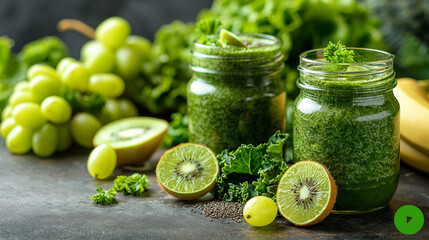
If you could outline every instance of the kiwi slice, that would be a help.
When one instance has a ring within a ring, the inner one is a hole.
[[[330,214],[335,203],[337,194],[337,187],[330,173],[322,164],[312,161],[301,161],[291,166],[282,177],[278,186],[277,195],[277,203],[279,208],[279,212],[290,222],[298,226],[306,226],[313,225],[321,221]]]
[[[245,48],[247,47],[244,43],[238,36],[231,32],[227,30],[221,28],[220,37],[221,42],[225,42],[229,44],[231,46],[239,47],[243,47]]]
[[[165,120],[148,117],[132,117],[111,122],[100,128],[93,138],[93,144],[95,147],[102,144],[110,144],[115,150],[117,154],[117,166],[125,165],[142,166],[156,150],[160,145],[163,138],[168,128],[168,124]]]
[[[156,172],[157,179],[162,189],[171,195],[184,200],[192,200],[201,197],[214,188],[219,172],[219,165],[215,154],[207,147],[203,145],[191,143],[185,143],[169,150],[164,153],[157,165]]]

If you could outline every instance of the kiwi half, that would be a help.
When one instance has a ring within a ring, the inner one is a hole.
[[[191,143],[185,143],[169,150],[164,153],[157,165],[156,172],[157,179],[162,189],[171,195],[184,200],[192,200],[201,197],[210,191],[215,186],[217,177],[219,173],[219,165],[215,154],[207,147],[203,145]]]
[[[276,198],[280,213],[290,222],[298,226],[306,226],[313,225],[321,221],[330,214],[336,201],[337,193],[337,187],[334,180],[328,170],[322,164],[312,161],[301,161],[291,166],[282,177],[278,186]]]
[[[168,128],[168,124],[165,120],[148,117],[132,117],[114,121],[102,127],[95,135],[93,139],[93,145],[96,146],[107,143],[111,145],[115,150],[117,154],[117,166],[125,165],[142,166],[156,150],[160,145],[162,140],[165,135]]]

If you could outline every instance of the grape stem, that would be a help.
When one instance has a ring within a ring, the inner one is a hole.
[[[95,37],[95,32],[94,28],[79,20],[75,19],[61,19],[63,20],[59,21],[57,26],[58,30],[62,32],[72,30],[76,31],[90,38],[90,39],[94,39]]]

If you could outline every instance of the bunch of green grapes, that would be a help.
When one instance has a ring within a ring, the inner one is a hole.
[[[123,118],[137,116],[138,112],[136,106],[130,101],[124,98],[118,99],[123,93],[125,89],[124,78],[131,78],[138,74],[142,59],[142,52],[147,52],[150,48],[145,39],[135,36],[129,36],[130,30],[129,24],[121,18],[114,17],[108,19],[99,25],[96,30],[96,40],[90,41],[82,47],[81,61],[71,58],[65,58],[60,61],[55,69],[49,66],[40,64],[33,65],[27,72],[27,81],[23,81],[16,86],[2,115],[1,134],[6,140],[6,146],[13,154],[24,154],[32,150],[37,156],[48,157],[57,151],[65,151],[75,142],[84,147],[92,147],[92,140],[96,132],[106,123]],[[70,100],[62,97],[65,91],[75,91],[83,94],[92,93],[98,94],[105,98],[105,103],[100,112],[96,115],[73,108]]]
[[[147,39],[143,37],[135,35],[130,35],[131,29],[129,24],[125,19],[118,17],[112,17],[107,19],[98,25],[95,30],[95,40],[88,41],[81,49],[81,60],[90,72],[95,73],[104,73],[106,72],[115,73],[127,80],[133,80],[139,75],[143,62],[149,57],[151,50],[151,42]]]

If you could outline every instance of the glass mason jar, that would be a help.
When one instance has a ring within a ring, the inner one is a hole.
[[[247,42],[251,42],[253,47],[243,48],[230,48],[211,46],[194,43],[192,49],[192,63],[191,68],[194,74],[188,85],[187,94],[187,105],[188,109],[190,142],[203,144],[211,148],[216,154],[226,149],[232,150],[243,144],[259,144],[268,140],[270,136],[278,130],[285,132],[286,118],[285,111],[286,99],[285,84],[278,74],[284,69],[283,55],[280,49],[280,41],[276,38],[268,35],[250,34],[241,34],[240,37]]]
[[[339,213],[367,212],[379,209],[387,205],[395,193],[398,184],[399,174],[399,104],[393,93],[393,89],[396,85],[395,73],[393,69],[393,54],[377,50],[358,48],[350,48],[364,61],[357,63],[348,63],[336,64],[324,62],[323,49],[310,50],[301,54],[299,67],[300,77],[297,82],[301,91],[295,102],[293,126],[293,141],[295,161],[308,160],[314,160],[327,166],[338,187],[338,194],[334,210]]]

